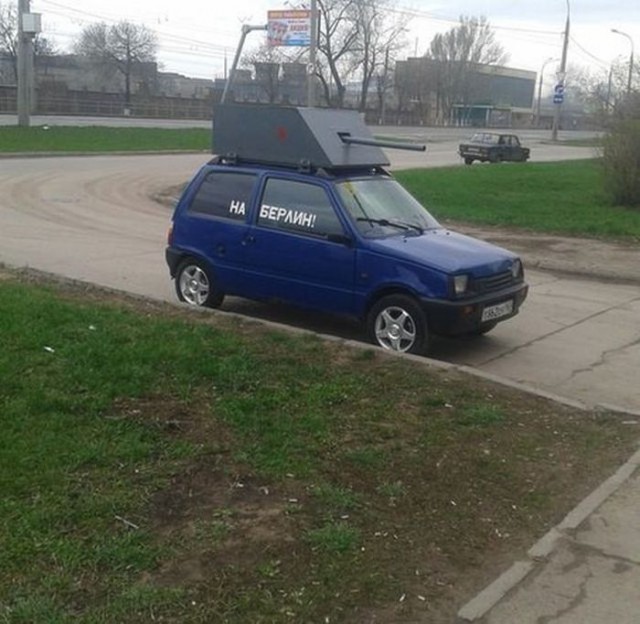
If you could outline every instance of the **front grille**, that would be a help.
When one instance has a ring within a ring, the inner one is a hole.
[[[501,273],[488,277],[474,280],[473,286],[473,290],[479,293],[494,292],[507,288],[516,282],[510,270],[506,272]]]

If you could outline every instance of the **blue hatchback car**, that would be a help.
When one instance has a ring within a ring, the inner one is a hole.
[[[513,253],[441,227],[434,217],[385,170],[386,158],[357,113],[288,108],[255,109],[251,107],[222,107],[214,133],[218,155],[198,172],[183,193],[175,209],[166,258],[179,300],[198,306],[218,307],[226,294],[258,300],[278,300],[306,308],[354,317],[363,323],[372,342],[392,351],[427,353],[431,335],[483,334],[517,313],[528,292],[521,262]]]

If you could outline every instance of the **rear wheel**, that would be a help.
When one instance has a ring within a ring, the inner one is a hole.
[[[417,302],[408,295],[390,295],[383,298],[374,304],[369,312],[367,319],[367,328],[370,340],[386,350],[404,353],[422,354],[427,353],[429,338],[426,316]]]
[[[176,273],[175,282],[176,293],[180,301],[196,306],[211,307],[219,307],[224,299],[224,294],[216,286],[212,271],[204,262],[191,258],[186,258],[179,266]]]

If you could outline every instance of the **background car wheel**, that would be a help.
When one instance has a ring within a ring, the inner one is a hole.
[[[465,164],[468,165],[472,165],[474,161],[474,159],[468,157],[464,159]]]
[[[175,282],[176,293],[180,301],[185,302],[191,305],[209,307],[216,307],[220,306],[224,298],[224,293],[220,292],[216,287],[211,270],[203,262],[192,258],[188,258],[180,264],[176,273]]]
[[[499,155],[496,153],[492,153],[489,158],[490,163],[494,164],[499,163],[501,159]]]
[[[416,301],[411,297],[404,295],[391,295],[381,299],[372,306],[367,318],[367,329],[371,341],[384,349],[399,352],[418,354],[427,353],[429,339],[426,316]]]

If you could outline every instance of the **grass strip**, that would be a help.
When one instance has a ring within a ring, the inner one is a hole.
[[[3,622],[87,623],[168,621],[193,622],[330,622],[423,620],[450,623],[456,608],[628,456],[635,442],[627,427],[611,414],[586,414],[455,373],[434,370],[369,349],[351,349],[310,336],[291,335],[236,320],[106,295],[97,290],[41,284],[24,275],[0,281],[0,611]]]
[[[611,206],[603,190],[602,170],[598,160],[585,160],[548,163],[504,164],[499,166],[485,165],[404,171],[397,172],[396,176],[437,218],[489,225],[522,228],[540,232],[640,240],[640,210]]]
[[[24,128],[9,126],[0,126],[0,153],[76,152],[101,153],[115,152],[196,151],[207,151],[211,149],[211,130],[202,128],[169,129],[151,128],[118,128],[98,126],[81,127],[45,126]]]

